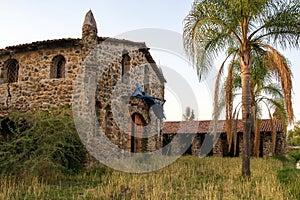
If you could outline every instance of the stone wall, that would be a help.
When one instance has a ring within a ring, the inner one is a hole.
[[[261,134],[261,139],[263,143],[263,156],[265,157],[269,157],[273,155],[272,150],[273,149],[272,134],[269,132]],[[284,155],[286,151],[286,144],[285,137],[283,137],[283,133],[278,134],[277,132],[276,139],[275,150],[275,154]]]
[[[226,152],[223,152],[224,148],[223,150],[224,141],[224,137],[223,139],[221,135],[217,140],[213,148],[213,155],[216,156],[224,156],[222,155]]]
[[[205,155],[201,152],[203,143],[206,136],[206,134],[198,134],[192,139],[191,146],[191,154],[196,156],[203,155],[201,156],[207,155],[220,156],[237,156],[242,157],[244,148],[243,145],[243,135],[240,133],[238,133],[237,143],[236,154],[234,155],[234,146],[228,153],[228,145],[226,136],[223,132],[215,143],[210,153],[205,151]],[[260,156],[264,157],[268,157],[272,156],[272,134],[269,132],[261,132],[260,143]],[[286,144],[285,139],[282,133],[277,133],[276,141],[275,154],[284,155],[286,150]],[[170,142],[174,143],[174,145],[169,145],[168,151],[173,153],[180,152],[180,146],[177,141],[172,141],[174,135],[169,135],[165,134],[163,138],[169,138]],[[188,133],[184,134],[181,134],[181,140],[178,137],[178,141],[181,141],[184,137],[188,137]],[[250,155],[254,156],[254,151],[252,144],[251,150],[252,154]],[[209,148],[209,144],[207,143],[205,148]],[[251,142],[253,144],[253,136]]]
[[[200,151],[201,145],[203,141],[201,138],[200,134],[197,134],[195,138],[193,139],[192,144],[192,155],[196,155],[196,156],[200,155]]]
[[[1,85],[0,90],[0,98],[1,106],[5,108],[6,107],[17,109],[24,111],[35,109],[46,110],[52,107],[56,107],[60,105],[71,105],[72,99],[72,94],[73,88],[71,79],[46,79],[34,84],[29,81],[24,81],[16,83],[6,83]]]
[[[281,134],[277,134],[276,143],[275,153],[279,155],[284,155],[286,153],[287,149],[286,138],[284,137],[284,133],[279,133]]]

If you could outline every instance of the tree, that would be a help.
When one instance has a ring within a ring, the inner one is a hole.
[[[194,110],[189,107],[186,107],[185,114],[183,115],[183,119],[186,121],[193,121],[195,118]]]
[[[277,44],[284,49],[288,47],[299,47],[300,27],[299,19],[300,17],[300,5],[299,1],[293,0],[202,0],[196,0],[193,5],[190,12],[184,20],[184,26],[183,37],[185,50],[197,68],[197,72],[200,79],[212,66],[212,61],[222,52],[226,50],[226,57],[220,68],[216,83],[216,91],[219,91],[219,86],[220,78],[226,62],[232,60],[227,73],[232,73],[233,65],[235,58],[239,58],[239,64],[241,73],[242,99],[243,140],[244,149],[242,159],[242,175],[250,177],[250,141],[252,113],[251,85],[252,63],[252,57],[253,53],[261,54],[267,67],[278,74],[278,78],[281,82],[285,97],[285,102],[290,123],[294,117],[291,100],[291,96],[292,84],[290,74],[291,74],[285,59],[273,46]],[[215,104],[214,121],[219,113],[217,106],[218,96],[219,92],[215,92]],[[232,87],[231,84],[226,87]]]
[[[259,55],[254,54],[252,58],[252,70],[251,83],[252,127],[252,133],[254,136],[254,155],[259,156],[260,130],[262,111],[264,107],[268,112],[271,124],[272,138],[272,153],[275,154],[276,142],[275,119],[281,121],[285,130],[287,126],[287,114],[284,102],[284,94],[281,85],[276,82],[276,75],[265,66],[263,58]],[[230,152],[232,145],[232,140],[234,140],[234,153],[236,153],[237,136],[236,129],[236,123],[232,123],[233,120],[237,121],[240,111],[240,103],[236,106],[234,110],[227,108],[233,108],[233,101],[235,98],[240,96],[241,84],[241,73],[239,67],[239,63],[235,60],[232,73],[229,72],[223,87],[225,95],[224,102],[219,102],[223,105],[226,105],[226,121],[228,122],[226,125],[227,138]],[[231,85],[234,87],[225,87]]]
[[[287,137],[287,141],[289,145],[296,146],[300,146],[300,121],[298,121],[297,123],[296,121],[294,128],[292,130],[288,131]]]

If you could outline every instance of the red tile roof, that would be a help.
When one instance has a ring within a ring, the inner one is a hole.
[[[210,120],[206,120],[202,121],[170,121],[164,122],[164,125],[162,131],[163,134],[167,134],[182,133],[180,134],[187,133],[194,133],[205,134],[211,130],[212,126],[212,121]],[[268,119],[263,119],[261,122],[260,131],[263,132],[271,132],[271,121]],[[220,120],[219,122],[218,120],[218,125],[217,132],[221,132],[225,133],[226,131],[225,122],[224,120]],[[280,121],[276,120],[274,120],[276,133],[277,132],[281,132],[283,131],[283,127]],[[238,120],[237,128],[237,132],[243,132],[243,125],[242,120]]]

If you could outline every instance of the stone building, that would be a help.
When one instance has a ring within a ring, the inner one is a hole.
[[[168,145],[177,134],[179,138],[185,138],[185,140],[181,139],[181,141],[189,141],[190,143],[186,146],[185,151],[186,154],[197,155],[229,156],[242,156],[243,146],[243,125],[242,120],[237,121],[236,140],[236,145],[233,141],[233,145],[230,151],[228,151],[228,144],[225,123],[225,121],[219,121],[217,136],[214,141],[214,136],[209,134],[211,126],[211,120],[204,121],[197,121],[175,122],[165,122],[162,132],[163,136],[163,146],[168,147],[164,149],[164,154],[176,154],[177,149],[181,145],[174,144],[175,148],[172,147],[172,145]],[[260,136],[258,140],[259,147],[258,148],[260,157],[267,157],[272,156],[272,151],[274,147],[275,153],[281,155],[285,154],[286,144],[285,137],[282,124],[278,120],[274,120],[274,126],[276,134],[275,144],[273,144],[272,135],[272,128],[271,121],[267,119],[261,120],[260,129]],[[252,155],[254,155],[254,136],[251,137],[252,151]]]
[[[8,47],[0,50],[0,117],[5,117],[5,112],[11,108],[17,109],[25,112],[29,110],[45,110],[63,105],[72,106],[75,117],[88,121],[90,126],[97,123],[105,136],[116,146],[126,152],[134,152],[153,151],[163,148],[163,153],[168,154],[177,151],[172,145],[166,145],[177,135],[190,141],[186,153],[197,155],[205,151],[203,144],[209,129],[210,121],[180,122],[165,122],[163,127],[164,85],[166,81],[161,71],[152,58],[148,47],[143,43],[104,37],[99,37],[96,22],[90,10],[85,17],[82,29],[82,38],[49,40]],[[272,152],[272,138],[270,121],[263,119],[261,128],[260,141],[260,156],[269,156]],[[206,152],[211,155],[226,156],[232,156],[233,152],[228,152],[227,135],[222,130],[213,149],[211,143],[206,147],[213,150]],[[276,121],[276,144],[275,153],[280,154],[284,153],[285,143],[282,125]],[[242,149],[242,123],[238,122],[236,156],[241,155]]]
[[[155,63],[149,52],[149,48],[143,43],[98,36],[98,29],[92,12],[90,10],[85,17],[82,29],[82,38],[76,39],[62,39],[42,41],[7,47],[0,50],[0,106],[3,112],[10,107],[22,111],[35,110],[45,110],[62,105],[79,105],[77,115],[83,116],[93,114],[107,137],[120,148],[130,152],[153,151],[161,147],[160,133],[162,125],[162,118],[160,114],[164,100],[164,86],[165,80],[161,71]],[[132,96],[138,87],[146,96]],[[84,95],[86,88],[91,90],[92,97]],[[142,134],[151,134],[147,141],[143,140]],[[153,100],[155,104],[149,104],[147,97]],[[82,102],[86,103],[82,108]]]

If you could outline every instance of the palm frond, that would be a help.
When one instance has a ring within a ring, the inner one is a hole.
[[[300,44],[299,42],[300,34],[300,2],[291,0],[287,1],[277,0],[279,1],[270,1],[264,11],[256,18],[258,22],[262,25],[254,31],[249,35],[249,40],[256,42],[264,42],[273,45],[273,46],[278,44],[284,49],[288,47],[294,47],[298,48]]]
[[[275,99],[284,99],[284,96],[281,86],[275,83],[271,84],[257,88],[257,90],[255,92],[256,97],[264,96],[266,95],[271,97]]]
[[[277,119],[282,123],[284,130],[284,132],[285,134],[288,123],[288,114],[285,105],[284,101],[281,99],[276,99],[264,97],[265,98],[260,99],[260,101],[264,101],[265,105],[271,110],[271,109],[274,110],[272,117]]]
[[[264,58],[266,62],[265,63],[266,65],[277,77],[278,82],[280,82],[284,93],[285,99],[286,108],[288,112],[288,117],[291,124],[294,120],[294,116],[291,99],[292,99],[292,83],[291,76],[292,78],[292,73],[285,58],[275,49],[269,45],[265,44],[260,44],[266,47],[269,51],[265,54]]]
[[[234,66],[233,63],[234,63],[233,61],[229,68],[228,73],[225,84],[225,97],[226,115],[226,128],[227,138],[229,145],[230,146],[231,146],[232,136],[232,121],[233,103],[233,70]]]
[[[237,126],[239,115],[241,109],[242,107],[240,102],[236,107],[233,114],[233,131],[232,136],[233,134],[234,150],[234,155],[236,155],[237,151],[236,153],[238,143],[237,139],[238,140],[237,130]],[[229,152],[230,150],[232,145],[229,145]]]
[[[228,45],[231,45],[236,42],[232,39],[233,30],[237,27],[236,23],[231,23],[227,20],[227,16],[223,13],[225,4],[220,3],[214,3],[210,1],[197,1],[193,6],[190,12],[184,20],[184,26],[183,37],[184,47],[190,59],[194,64],[197,69],[197,72],[200,79],[205,75],[212,66],[211,61],[218,56],[220,52],[224,51]]]
[[[226,107],[226,111],[227,109],[227,103],[226,98],[224,99],[222,94],[221,100],[219,97],[219,94],[223,92],[224,92],[226,96],[227,92],[228,92],[225,87],[225,90],[220,90],[220,85],[221,77],[223,73],[224,68],[227,61],[230,57],[233,57],[232,61],[234,61],[237,54],[236,50],[235,53],[233,50],[232,54],[234,55],[229,54],[222,63],[218,73],[217,76],[215,84],[214,99],[213,119],[213,123],[214,125],[213,129],[216,130],[217,122],[222,111],[224,106]],[[226,81],[227,83],[227,80]]]

